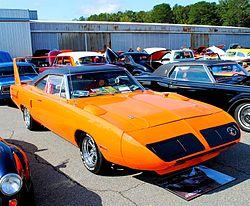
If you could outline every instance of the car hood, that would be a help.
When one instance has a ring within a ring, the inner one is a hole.
[[[209,115],[221,111],[221,110],[212,106],[192,100],[174,93],[161,94],[150,91],[138,91],[132,93],[101,96],[97,97],[92,97],[85,99],[78,99],[73,101],[75,105],[80,108],[102,118],[123,130],[124,131],[133,131],[141,129],[148,128],[167,123],[200,116]]]
[[[0,79],[0,86],[3,85],[10,85],[14,84],[14,76],[1,76]],[[20,78],[22,82],[32,81],[37,75],[33,74],[31,75],[21,75]]]

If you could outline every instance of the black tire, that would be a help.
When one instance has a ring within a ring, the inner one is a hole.
[[[238,105],[235,110],[234,113],[234,117],[242,130],[248,132],[250,132],[250,103],[243,103],[239,105]]]
[[[83,163],[86,168],[86,169],[95,174],[106,174],[110,168],[110,165],[105,159],[101,153],[93,138],[89,135],[86,134],[82,141],[80,145],[81,156],[83,161]],[[91,157],[91,155],[92,153],[93,157]]]
[[[32,117],[29,111],[25,106],[22,110],[23,114],[23,118],[25,123],[26,128],[32,131],[33,131],[37,130],[38,126],[38,124]]]

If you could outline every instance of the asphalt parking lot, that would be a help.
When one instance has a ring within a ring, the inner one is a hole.
[[[165,190],[154,184],[162,178],[151,173],[145,173],[129,170],[114,170],[112,175],[108,176],[97,176],[87,171],[82,164],[78,148],[49,131],[30,132],[26,129],[22,120],[21,112],[16,108],[3,105],[0,108],[0,136],[17,145],[24,149],[28,154],[30,160],[32,175],[35,191],[36,206],[55,205],[68,205],[72,206],[93,205],[108,205],[155,205],[159,206],[184,205],[214,205],[249,205],[250,199],[250,165],[249,161],[250,153],[250,134],[243,133],[241,142],[222,154],[218,157],[206,163],[205,165],[236,178],[237,180],[193,200],[188,202]]]

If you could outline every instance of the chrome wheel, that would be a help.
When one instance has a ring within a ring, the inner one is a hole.
[[[31,117],[29,112],[27,108],[24,108],[23,111],[23,116],[26,127],[29,128],[31,124]]]
[[[98,160],[97,147],[92,137],[88,135],[87,134],[83,141],[82,146],[82,156],[85,166],[90,170],[94,170],[96,166]]]
[[[238,119],[241,126],[247,129],[249,129],[250,127],[250,104],[244,104],[239,108],[238,115]]]

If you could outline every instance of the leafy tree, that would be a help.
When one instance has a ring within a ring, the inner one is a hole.
[[[152,22],[159,23],[173,23],[173,13],[171,8],[169,4],[163,3],[155,6],[154,7],[151,12],[151,16]]]
[[[223,25],[228,26],[241,26],[250,27],[250,1],[248,0],[220,0],[219,3],[219,5],[220,15],[223,22]]]
[[[215,2],[211,3],[205,1],[201,1],[192,5],[190,5],[189,18],[188,22],[189,24],[208,25],[220,25],[220,17],[219,17],[217,4]]]
[[[190,6],[182,6],[177,4],[173,7],[173,11],[174,23],[181,24],[187,24],[189,20],[189,18]]]

